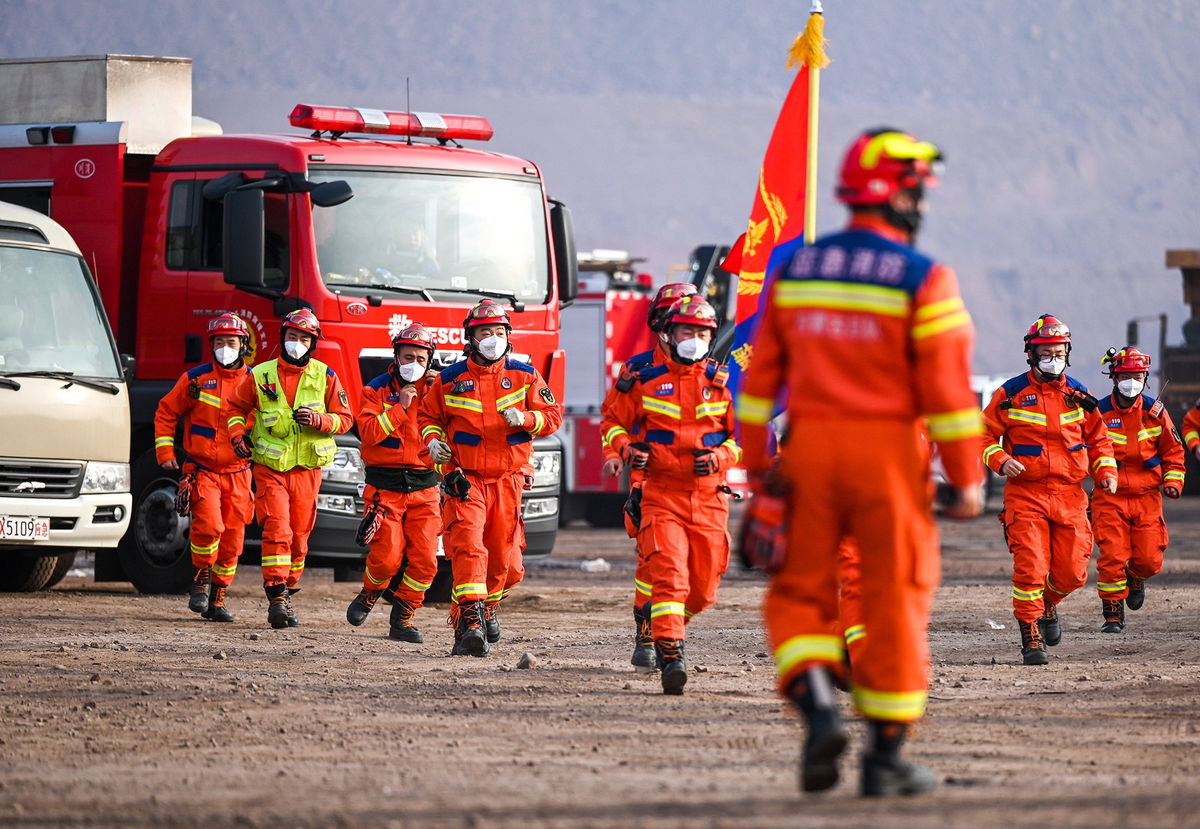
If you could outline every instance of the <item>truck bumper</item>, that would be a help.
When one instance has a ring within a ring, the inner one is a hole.
[[[50,539],[46,541],[0,541],[0,555],[7,548],[115,548],[129,526],[132,500],[130,493],[104,493],[106,494],[83,495],[70,499],[25,498],[0,500],[0,512],[6,515],[50,518]],[[56,554],[48,550],[47,555]]]

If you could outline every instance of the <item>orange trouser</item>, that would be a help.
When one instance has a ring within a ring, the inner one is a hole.
[[[847,538],[853,539],[861,562],[862,623],[870,634],[861,640],[861,655],[852,661],[853,700],[867,718],[905,722],[920,719],[926,706],[929,669],[927,628],[932,597],[939,578],[940,556],[928,495],[928,462],[911,421],[799,420],[791,422],[789,442],[783,451],[783,470],[792,487],[788,548],[782,568],[771,577],[763,607],[768,637],[774,651],[780,691],[786,697],[796,676],[818,664],[842,676],[844,639],[835,632],[839,614],[839,550]]]
[[[191,499],[190,549],[193,565],[197,568],[210,567],[212,584],[227,587],[232,583],[243,546],[245,527],[253,518],[254,499],[251,489],[252,475],[249,468],[236,472],[220,474],[188,464],[183,471],[193,471],[195,475]]]
[[[425,592],[431,585],[437,573],[437,540],[441,530],[440,490],[437,486],[407,493],[377,489],[369,484],[362,493],[368,508],[377,496],[384,513],[382,523],[370,545],[365,567],[363,589],[373,591],[383,590],[400,569],[402,562],[406,561],[402,578],[394,594],[415,608],[422,606]]]
[[[720,577],[728,567],[730,548],[728,529],[728,503],[725,496],[714,488],[705,490],[673,489],[661,482],[648,480],[643,488],[642,518],[638,536],[639,557],[644,563],[646,578],[651,587],[651,616],[653,637],[657,640],[685,638],[685,622],[715,602]]]
[[[863,616],[861,572],[861,558],[856,544],[851,539],[844,539],[838,548],[837,557],[838,562],[839,602],[839,616],[835,633],[844,637],[845,645],[849,653],[851,664],[861,656],[864,640],[867,634]]]
[[[1044,482],[1019,483],[1020,478],[1010,478],[1005,485],[1005,507],[1000,517],[1009,549],[1013,557],[1013,598],[1014,616],[1018,621],[1031,622],[1042,616],[1046,608],[1057,604],[1068,594],[1086,583],[1087,565],[1092,552],[1093,538],[1087,515],[1088,499],[1080,484],[1048,484]]]
[[[256,490],[256,512],[262,531],[262,568],[264,585],[269,586],[286,583],[289,588],[295,587],[302,575],[308,550],[308,538],[315,524],[317,496],[321,479],[321,470],[297,467],[285,472],[278,472],[256,463],[253,467]]]
[[[635,539],[636,562],[635,566],[633,603],[635,608],[640,608],[651,601],[652,588],[650,571],[646,563],[646,553],[639,538],[639,528],[634,525],[629,515],[625,512],[624,517],[628,537]],[[631,492],[641,489],[643,481],[639,480],[631,485]]]
[[[443,506],[445,552],[450,559],[454,579],[453,602],[459,604],[483,600],[492,603],[500,602],[523,577],[522,552],[525,544],[521,502],[524,476],[518,471],[495,478],[482,477],[470,472],[464,473],[471,485],[466,502],[447,496]]]
[[[1144,580],[1154,576],[1161,570],[1164,552],[1168,544],[1168,534],[1162,511],[1161,494],[1156,490],[1138,494],[1109,494],[1097,489],[1092,499],[1092,524],[1100,551],[1097,563],[1099,596],[1103,599],[1122,599],[1128,596],[1126,569],[1133,578]]]

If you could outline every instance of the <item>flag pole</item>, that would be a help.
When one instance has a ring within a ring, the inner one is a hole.
[[[818,124],[820,77],[820,70],[830,62],[825,52],[823,9],[821,0],[813,0],[810,9],[810,16],[805,30],[792,46],[788,66],[804,65],[809,69],[808,124],[805,198],[804,237],[805,244],[811,244],[816,238],[816,201],[818,146]]]

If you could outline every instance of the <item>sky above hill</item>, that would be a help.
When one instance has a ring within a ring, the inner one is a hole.
[[[793,74],[784,67],[787,48],[806,20],[808,3],[777,0],[600,0],[438,3],[397,0],[261,0],[257,3],[166,0],[5,0],[0,5],[0,52],[5,57],[114,53],[185,56],[194,60],[194,112],[220,122],[227,132],[286,130],[286,114],[299,101],[402,109],[406,78],[411,82],[413,109],[486,114],[497,128],[491,148],[537,161],[552,193],[573,207],[580,247],[620,248],[645,257],[659,280],[698,243],[730,243],[745,226],[766,141]],[[1022,368],[1020,334],[1039,313],[1050,311],[1066,319],[1075,331],[1077,375],[1103,389],[1097,363],[1106,346],[1123,344],[1126,319],[1169,312],[1169,341],[1176,342],[1186,314],[1178,274],[1162,265],[1166,247],[1200,247],[1197,198],[1200,187],[1200,79],[1193,69],[1200,3],[1177,0],[1132,5],[1111,0],[828,0],[824,6],[832,65],[823,73],[818,218],[822,230],[836,229],[844,214],[828,195],[842,150],[857,131],[880,123],[898,126],[941,144],[948,158],[943,184],[934,194],[920,246],[957,268],[980,334],[975,365],[983,373],[1015,373]],[[1144,341],[1158,342],[1152,326]]]

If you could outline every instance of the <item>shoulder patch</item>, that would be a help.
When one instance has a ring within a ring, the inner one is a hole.
[[[331,367],[327,367],[326,371],[327,375],[327,377],[332,377],[336,376],[334,371]]]
[[[505,370],[516,370],[531,374],[535,372],[534,366],[509,357],[505,361]]]
[[[1068,375],[1065,379],[1069,388],[1075,389],[1086,393],[1090,393],[1084,384],[1076,379]]]
[[[438,376],[443,383],[448,383],[453,381],[468,371],[468,364],[467,360],[461,360],[450,365],[443,369]]]
[[[189,379],[194,380],[205,374],[213,372],[213,365],[211,361],[197,366],[187,371],[187,375]]]
[[[338,397],[339,401],[343,407],[348,408],[348,397],[345,390],[341,389],[338,393]]]
[[[384,388],[389,385],[391,378],[391,374],[386,372],[379,375],[367,383],[367,387],[377,390]]]
[[[655,352],[653,349],[634,355],[625,362],[624,366],[630,373],[635,373],[648,366],[653,362]]]
[[[1001,385],[1004,390],[1007,398],[1012,399],[1023,389],[1029,385],[1029,379],[1027,374],[1021,374],[1006,381]]]
[[[637,373],[637,377],[638,381],[644,383],[654,379],[668,372],[670,368],[665,364],[657,364],[659,365],[648,366]]]
[[[1112,395],[1108,395],[1100,400],[1098,403],[1098,411],[1103,414],[1113,410],[1114,409],[1114,405],[1112,401]]]
[[[539,391],[540,396],[544,402],[550,405],[554,405],[556,402],[555,398],[551,390],[548,386],[543,386]]]

